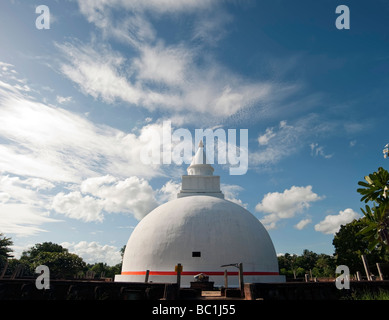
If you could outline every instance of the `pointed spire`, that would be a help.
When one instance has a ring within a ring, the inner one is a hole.
[[[204,149],[204,145],[202,140],[200,140],[198,146],[198,148],[195,155],[194,156],[190,165],[187,169],[188,175],[204,175],[208,176],[213,175],[214,168],[209,164],[207,164],[206,155]]]
[[[188,175],[182,175],[182,183],[180,192],[177,195],[178,198],[189,196],[194,196],[201,195],[212,196],[224,199],[224,195],[220,189],[220,176],[214,176],[213,173],[214,169],[206,160],[204,149],[204,145],[202,140],[200,140],[198,146],[196,153],[193,158],[191,163],[187,170]]]
[[[208,163],[207,162],[206,159],[206,155],[204,149],[203,141],[201,139],[198,145],[198,148],[192,160],[191,165],[204,164]]]

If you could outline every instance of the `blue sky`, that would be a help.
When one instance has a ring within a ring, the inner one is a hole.
[[[222,1],[92,0],[42,1],[4,0],[0,7],[0,231],[13,240],[16,256],[32,245],[46,241],[60,243],[90,262],[104,261],[111,265],[120,262],[119,250],[127,241],[134,227],[150,210],[174,197],[187,165],[168,164],[148,165],[141,162],[139,156],[149,133],[160,132],[164,121],[170,121],[174,129],[187,129],[194,135],[195,129],[248,129],[249,170],[243,175],[230,175],[228,165],[215,164],[215,173],[221,176],[222,188],[227,198],[244,206],[266,226],[278,253],[302,253],[304,248],[319,253],[333,254],[332,238],[339,226],[361,216],[357,182],[381,166],[387,166],[381,151],[387,142],[389,50],[389,4],[385,1],[310,1],[300,0]],[[338,30],[335,25],[337,5],[348,5],[350,12],[350,29]],[[34,11],[40,4],[50,8],[50,29],[37,30],[35,22],[39,15]]]

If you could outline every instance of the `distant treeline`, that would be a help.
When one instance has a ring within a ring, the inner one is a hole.
[[[345,265],[349,267],[351,276],[358,271],[365,276],[365,272],[361,255],[365,255],[369,265],[371,273],[377,275],[376,263],[382,264],[382,269],[386,276],[389,277],[389,255],[385,248],[377,246],[373,249],[369,249],[369,243],[360,232],[366,225],[364,218],[362,218],[341,226],[340,230],[335,235],[332,243],[335,249],[333,255],[319,254],[313,252],[305,249],[301,255],[291,254],[287,253],[278,257],[280,273],[291,279],[304,277],[306,273],[313,277],[335,277],[335,270],[338,265]]]
[[[86,278],[90,279],[99,278],[114,278],[115,274],[120,274],[121,270],[121,263],[114,266],[110,266],[102,262],[91,264],[86,263],[82,258],[75,254],[70,252],[65,248],[58,244],[47,242],[36,244],[28,250],[23,252],[19,260],[12,257],[12,249],[8,248],[12,245],[11,239],[4,237],[0,232],[0,275],[6,266],[5,276],[9,276],[17,270],[20,270],[20,276],[26,277],[35,276],[35,270],[37,266],[42,265],[49,267],[50,273],[50,278],[55,279],[63,279]],[[121,251],[124,252],[124,246]]]

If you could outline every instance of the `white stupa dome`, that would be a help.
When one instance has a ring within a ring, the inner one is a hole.
[[[244,282],[282,282],[285,278],[279,275],[278,262],[272,240],[263,225],[248,211],[239,205],[225,199],[220,190],[220,181],[218,176],[209,175],[212,170],[206,170],[207,175],[191,175],[183,176],[183,188],[176,199],[159,206],[142,219],[133,231],[128,241],[123,258],[122,271],[121,275],[116,275],[115,281],[138,282],[144,282],[146,270],[149,270],[149,281],[156,282],[169,282],[173,283],[177,280],[175,266],[179,263],[183,266],[181,286],[189,286],[194,276],[203,273],[218,286],[224,285],[224,265],[243,263]],[[228,280],[229,286],[238,286],[238,268],[228,267]],[[184,189],[185,182],[190,188]],[[197,164],[192,162],[191,169]],[[219,182],[219,190],[215,187]],[[196,176],[198,180],[192,180]],[[193,172],[188,169],[188,173]]]

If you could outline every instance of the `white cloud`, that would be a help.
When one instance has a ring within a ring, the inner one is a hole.
[[[270,139],[274,138],[277,135],[272,131],[275,129],[271,128],[267,128],[265,134],[259,136],[258,139],[258,143],[261,145],[267,145],[269,143]]]
[[[178,86],[186,77],[186,70],[193,62],[193,53],[189,51],[183,46],[176,46],[166,47],[160,43],[155,46],[145,46],[141,48],[140,58],[134,59],[134,66],[138,73],[138,79],[159,83]]]
[[[252,165],[265,165],[277,163],[279,161],[284,157],[286,157],[296,152],[301,146],[300,141],[306,132],[309,125],[310,125],[308,121],[304,119],[294,125],[288,125],[286,121],[280,121],[278,128],[272,127],[266,129],[265,133],[258,137],[258,142],[261,148],[257,151],[249,152],[251,166]]]
[[[60,192],[53,198],[52,209],[59,213],[63,214],[72,219],[82,220],[86,222],[96,221],[103,222],[103,216],[102,212],[103,206],[101,200],[95,198],[87,195],[86,196],[77,191],[66,194],[62,192]]]
[[[322,198],[312,191],[312,186],[300,187],[293,186],[289,189],[285,189],[283,193],[275,192],[266,194],[263,198],[261,202],[255,206],[256,211],[266,213],[265,217],[261,221],[268,229],[272,229],[276,228],[276,224],[279,220],[291,218],[309,208],[312,202],[315,202],[322,199]]]
[[[13,65],[3,64],[0,72],[4,76],[0,86],[0,205],[0,229],[5,232],[21,235],[31,235],[46,231],[41,225],[51,222],[60,221],[48,217],[50,210],[54,209],[65,216],[86,221],[103,221],[104,212],[130,212],[140,220],[157,202],[153,198],[153,191],[144,178],[156,177],[162,173],[158,165],[151,166],[140,162],[140,152],[145,144],[141,138],[149,129],[152,124],[140,129],[139,137],[133,133],[128,133],[103,125],[96,125],[84,117],[63,109],[38,102],[31,94],[36,94],[26,85],[27,81],[18,79],[16,72],[12,72]],[[113,176],[117,181],[110,186],[106,180],[101,186],[100,193],[87,187],[88,177]],[[55,195],[55,188],[65,186],[71,189],[70,193],[61,192]],[[81,193],[80,185],[84,182],[82,190],[86,193]]]
[[[49,190],[55,187],[55,185],[49,181],[43,179],[37,178],[27,178],[23,183],[30,186],[30,187],[35,189],[39,191],[40,190]]]
[[[125,60],[120,54],[116,53],[102,45],[95,49],[91,46],[80,44],[74,44],[66,43],[64,44],[57,44],[57,46],[69,61],[69,64],[62,64],[61,69],[62,73],[79,85],[83,92],[90,95],[95,98],[99,98],[108,103],[112,103],[119,99],[134,104],[138,104],[143,94],[142,90],[128,82],[124,74],[124,66]]]
[[[136,219],[140,220],[158,205],[154,195],[154,191],[147,181],[134,176],[121,180],[115,179],[110,176],[91,178],[84,181],[81,185],[81,189],[83,193],[88,193],[103,200],[104,209],[108,212],[122,212],[135,214],[134,215]]]
[[[121,257],[120,250],[114,246],[106,245],[101,245],[100,243],[93,241],[94,242],[81,241],[77,243],[73,242],[64,242],[59,244],[70,251],[68,252],[74,253],[81,257],[85,262],[93,264],[94,263],[104,262],[111,266],[115,265],[121,262]]]
[[[206,13],[202,13],[197,20],[197,22],[194,27],[193,36],[193,40],[199,40],[208,45],[213,47],[217,45],[218,41],[222,39],[228,32],[228,27],[227,25],[233,21],[233,17],[221,8],[216,10],[209,11]]]
[[[309,116],[301,118],[293,123],[289,123],[284,120],[279,122],[279,126],[266,128],[265,132],[257,137],[259,146],[259,150],[252,150],[249,154],[249,162],[251,166],[267,166],[276,164],[283,159],[295,154],[308,144],[308,140],[314,135],[316,137],[324,134],[328,135],[329,132],[334,132],[334,124],[327,123],[314,114],[307,115]],[[324,148],[315,143],[316,144],[310,144],[312,155],[321,156],[328,159],[334,155],[328,155],[324,152]]]
[[[59,222],[59,220],[53,219],[48,217],[48,209],[47,202],[49,197],[41,193],[41,190],[47,190],[54,187],[50,182],[39,179],[22,179],[18,177],[11,177],[8,175],[0,175],[0,231],[7,234],[11,233],[21,237],[33,235],[47,231],[39,226],[46,223]]]
[[[162,174],[157,165],[152,167],[144,164],[140,161],[140,151],[145,145],[136,134],[124,132],[107,126],[94,124],[86,118],[61,108],[51,106],[38,102],[15,84],[15,80],[8,79],[7,87],[0,87],[0,137],[3,142],[0,146],[0,167],[3,172],[7,172],[17,175],[34,177],[53,182],[80,182],[82,179],[100,174],[112,174],[116,176],[129,176],[134,175],[148,177]]]
[[[20,237],[25,237],[35,235],[42,232],[46,232],[48,231],[40,227],[43,224],[48,223],[59,222],[59,220],[52,219],[47,216],[47,212],[41,210],[41,208],[31,205],[23,203],[2,203],[0,206],[0,229],[2,233],[9,234],[14,234]]]
[[[188,123],[201,119],[211,121],[219,120],[224,117],[228,117],[255,105],[261,104],[266,105],[298,90],[295,86],[290,87],[279,83],[247,79],[223,66],[209,54],[205,54],[204,46],[213,46],[227,29],[225,25],[233,20],[224,10],[216,10],[219,1],[137,1],[99,0],[97,1],[78,1],[81,13],[92,23],[98,27],[107,43],[111,38],[122,41],[131,48],[126,56],[113,51],[109,45],[92,43],[88,44],[77,42],[56,44],[63,57],[60,69],[63,74],[78,85],[84,93],[108,103],[123,101],[130,105],[151,110],[159,109],[177,117],[185,113],[184,120]],[[159,33],[152,21],[154,16],[144,13],[152,11],[161,14],[187,14],[193,26],[193,37],[180,40],[175,43],[167,42],[157,37]],[[118,10],[127,14],[114,15]]]
[[[329,159],[333,157],[333,154],[326,154],[324,151],[324,147],[319,145],[318,143],[311,143],[310,145],[311,151],[311,155],[314,156],[320,156],[326,159]]]
[[[215,1],[207,0],[200,1],[194,0],[184,0],[180,1],[164,0],[148,0],[150,1],[136,0],[131,1],[123,0],[78,0],[80,11],[88,17],[98,13],[103,13],[110,8],[120,10],[127,9],[125,10],[138,12],[145,11],[153,11],[159,13],[171,13],[184,12],[204,9],[212,7]],[[96,18],[100,18],[100,16],[96,16]]]
[[[361,218],[360,217],[360,215],[356,212],[350,208],[348,208],[343,211],[340,211],[338,215],[327,215],[324,220],[323,220],[314,226],[315,230],[326,234],[334,234],[339,231],[341,225],[345,225],[351,222],[355,219]]]
[[[103,221],[104,217],[104,211],[108,213],[128,213],[133,214],[136,219],[140,220],[158,205],[152,188],[146,180],[133,176],[124,180],[120,180],[112,176],[107,175],[99,177],[89,178],[83,181],[80,186],[80,191],[75,191],[65,194],[62,192],[56,195],[53,200],[52,207],[56,212],[64,214],[68,217],[85,221]]]
[[[309,219],[304,219],[298,222],[294,227],[299,230],[301,230],[307,226],[308,224],[312,222],[312,220],[308,218]]]
[[[71,102],[72,102],[73,98],[71,96],[65,97],[61,96],[57,96],[56,99],[56,101],[60,104],[65,104]]]
[[[182,183],[171,180],[170,180],[164,184],[158,191],[158,194],[159,202],[162,203],[173,200],[177,198],[177,194],[180,192],[181,188],[181,184]]]
[[[225,197],[225,199],[235,203],[247,209],[248,205],[247,203],[243,203],[241,199],[239,199],[239,193],[243,191],[244,190],[241,186],[235,185],[221,184],[221,190],[223,193]]]
[[[7,202],[10,199],[10,195],[6,192],[0,192],[0,203],[3,204]]]
[[[186,117],[186,122],[193,122],[202,115],[212,116],[220,118],[230,116],[254,103],[269,100],[278,89],[276,85],[265,82],[251,82],[219,65],[216,61],[212,61],[204,67],[199,67],[194,62],[197,51],[183,45],[172,45],[168,47],[160,43],[156,45],[143,45],[138,50],[138,56],[129,61],[119,54],[105,47],[96,48],[92,45],[66,43],[57,45],[67,62],[61,65],[61,72],[80,87],[83,92],[95,98],[99,98],[108,103],[112,103],[118,100],[126,102],[133,106],[141,107],[151,110],[159,109],[172,113],[191,113],[192,117]]]
[[[6,72],[11,68],[12,70],[14,66],[11,64],[10,64],[3,62],[0,61],[0,69],[2,72]]]
[[[30,178],[24,179],[17,177],[12,177],[8,175],[0,175],[0,194],[3,193],[3,199],[13,203],[22,203],[35,206],[42,205],[46,200],[45,196],[38,192],[41,190],[48,190],[53,189],[54,185],[48,181],[42,179],[34,178]],[[7,201],[2,201],[4,203]]]

